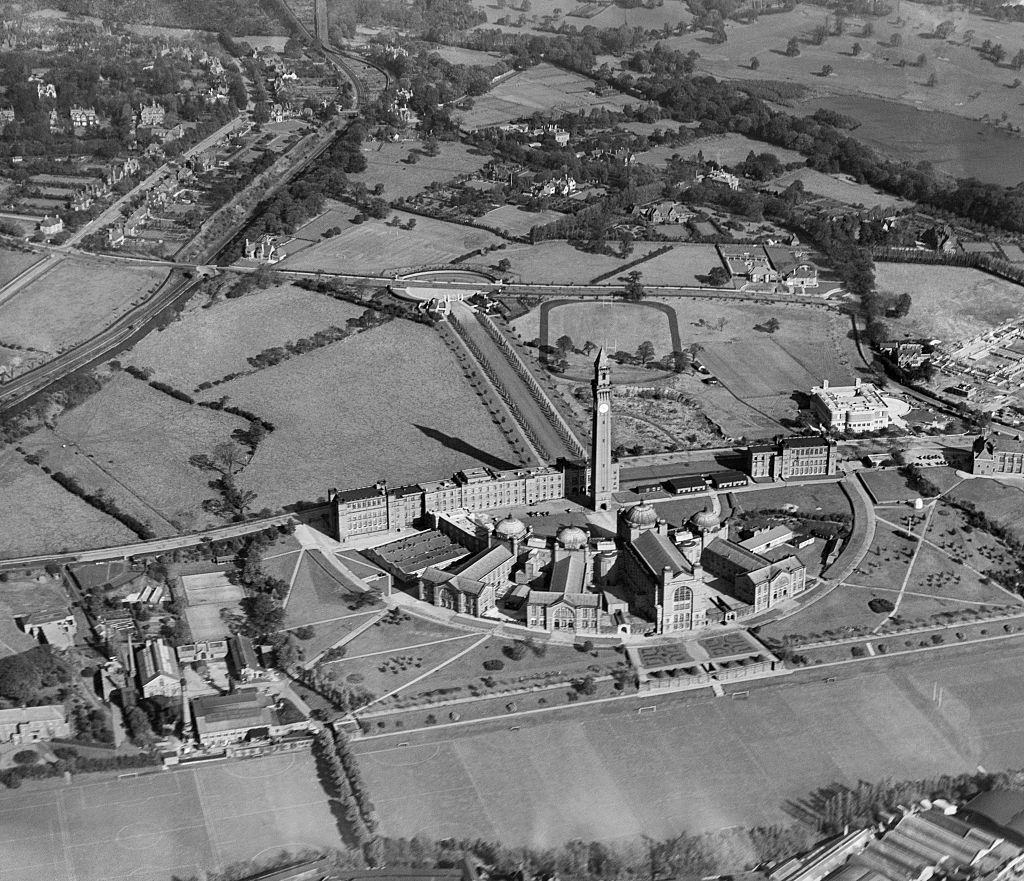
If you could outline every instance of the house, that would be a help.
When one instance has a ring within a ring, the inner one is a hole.
[[[154,100],[150,104],[140,106],[138,114],[138,126],[149,127],[162,125],[166,114],[165,108]]]
[[[123,227],[124,226],[118,225],[107,227],[108,245],[116,248],[121,246],[124,244],[125,238]]]
[[[180,664],[202,663],[222,660],[228,656],[229,648],[227,640],[210,640],[205,642],[182,644],[177,647],[177,657]]]
[[[65,707],[61,705],[45,705],[40,706],[4,709],[0,709],[0,743],[25,744],[52,740],[56,738],[71,738],[72,732]]]
[[[132,212],[129,216],[124,225],[124,232],[126,236],[133,237],[138,236],[140,230],[151,216],[149,208],[147,204],[143,204]]]
[[[147,640],[144,646],[138,649],[135,656],[139,686],[143,696],[147,698],[156,696],[177,697],[181,695],[181,671],[173,648],[161,638]]]
[[[91,107],[88,108],[75,105],[70,108],[70,115],[72,126],[76,129],[86,129],[94,127],[98,125],[98,118],[95,109]]]
[[[55,100],[57,96],[55,85],[51,83],[36,82],[37,93],[37,97],[41,99],[46,98],[53,99]]]
[[[53,216],[45,215],[39,223],[38,230],[43,236],[48,238],[56,235],[63,231],[64,227],[62,219],[58,216]]]
[[[0,129],[9,124],[16,122],[16,115],[13,108],[0,108]]]
[[[648,223],[655,225],[676,224],[683,223],[693,216],[678,203],[668,200],[641,206],[633,206],[632,215],[639,218]]]
[[[764,250],[770,265],[777,275],[778,282],[786,285],[791,292],[798,289],[801,293],[810,288],[818,288],[818,269],[808,258],[807,254],[804,250],[786,248],[775,246],[765,246]]]
[[[93,203],[93,199],[87,192],[83,191],[75,195],[69,202],[69,208],[75,212],[86,211]]]
[[[723,184],[734,191],[739,189],[739,181],[738,177],[721,169],[714,169],[706,174],[697,176],[698,182],[706,181]]]
[[[959,247],[958,239],[949,223],[942,226],[931,226],[921,234],[921,243],[924,247],[944,253],[955,253]]]
[[[51,109],[48,118],[49,129],[51,133],[55,133],[61,131],[62,128],[59,116],[56,109]]]
[[[1024,474],[1024,444],[994,434],[988,437],[980,435],[973,444],[970,470],[972,474],[982,475],[1007,474]]]
[[[261,263],[274,264],[283,259],[285,255],[278,250],[275,237],[265,234],[253,242],[246,237],[244,248],[245,258]]]

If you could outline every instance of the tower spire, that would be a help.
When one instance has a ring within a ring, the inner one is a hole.
[[[612,493],[616,487],[614,468],[611,458],[611,384],[608,356],[603,346],[599,351],[595,364],[594,378],[592,382],[593,402],[593,414],[590,467],[591,503],[593,510],[608,510],[612,500]]]

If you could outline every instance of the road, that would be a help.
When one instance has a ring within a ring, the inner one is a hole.
[[[12,558],[0,561],[0,570],[37,566],[50,562],[60,563],[91,562],[125,559],[137,556],[153,555],[184,548],[194,547],[203,543],[234,538],[257,532],[270,526],[276,526],[291,522],[301,522],[320,519],[330,508],[326,504],[298,512],[281,514],[242,523],[232,524],[186,535],[103,548],[63,553]]]
[[[513,367],[503,351],[484,329],[469,306],[457,301],[452,307],[465,335],[485,357],[498,380],[518,406],[524,420],[529,425],[540,445],[545,448],[548,462],[561,457],[576,459],[578,454],[566,445],[552,425],[541,407],[534,398],[523,380]]]

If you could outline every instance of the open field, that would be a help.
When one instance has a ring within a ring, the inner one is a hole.
[[[265,290],[257,290],[241,298],[217,301],[211,308],[203,308],[205,297],[192,300],[181,317],[163,330],[146,336],[131,352],[127,362],[141,369],[154,369],[154,378],[190,393],[200,382],[217,380],[228,374],[253,369],[245,360],[266,349],[309,336],[332,325],[344,328],[347,319],[361,314],[361,307],[290,285],[281,285]],[[347,345],[348,339],[332,345]]]
[[[746,511],[769,510],[791,506],[794,513],[800,515],[829,514],[852,514],[849,500],[837,481],[822,481],[798,486],[775,487],[734,494],[737,503]]]
[[[1024,43],[1024,23],[994,20],[959,9],[954,17],[946,9],[912,3],[900,12],[904,23],[898,26],[890,19],[874,21],[875,33],[865,38],[860,18],[847,18],[844,36],[827,38],[820,47],[803,40],[798,58],[785,57],[784,50],[790,37],[806,38],[826,18],[823,9],[800,5],[790,12],[765,15],[750,25],[726,22],[727,44],[710,45],[701,32],[666,38],[663,42],[676,50],[700,52],[698,68],[724,78],[789,82],[810,88],[812,95],[798,105],[796,113],[812,113],[817,106],[831,106],[864,122],[852,135],[885,147],[887,152],[915,163],[923,159],[934,160],[939,169],[962,176],[974,175],[991,182],[1013,185],[1024,177],[1019,162],[1020,141],[975,121],[985,116],[997,121],[1005,111],[1019,124],[1016,92],[1008,87],[1016,76],[1007,65],[998,66],[983,58],[977,49],[985,38],[1014,50]],[[947,42],[932,38],[933,27],[946,18],[956,21],[956,31]],[[902,37],[902,48],[888,46],[893,33]],[[963,45],[963,35],[969,30],[975,33],[971,46]],[[911,65],[922,52],[927,58],[921,69]],[[824,64],[834,67],[832,76],[820,76]],[[751,71],[748,60],[756,55],[760,69]],[[937,88],[925,85],[932,72],[937,76]],[[855,57],[851,47],[860,42],[863,51]],[[874,103],[875,109],[865,112],[862,106]],[[897,67],[900,58],[908,62],[906,67]]]
[[[338,618],[346,619],[358,612],[364,612],[379,607],[375,602],[364,606],[356,600],[361,596],[337,578],[333,568],[318,551],[301,551],[301,560],[298,554],[290,554],[281,559],[280,577],[292,585],[287,598],[285,627],[292,628]]]
[[[487,227],[504,230],[508,235],[521,236],[527,235],[534,226],[539,226],[554,222],[564,217],[562,213],[552,210],[526,211],[514,205],[503,205],[486,213],[477,219],[477,222]]]
[[[600,3],[595,14],[587,17],[572,14],[574,10],[583,8],[584,4],[571,3],[567,5],[560,0],[539,0],[532,4],[524,28],[514,28],[492,24],[508,13],[514,21],[518,19],[518,12],[512,7],[504,8],[498,7],[493,0],[472,0],[472,5],[486,12],[489,24],[480,25],[481,28],[497,28],[513,32],[542,33],[536,26],[546,17],[555,15],[559,23],[579,29],[590,26],[601,29],[625,26],[646,29],[661,29],[665,23],[672,27],[692,21],[693,16],[685,4],[671,2],[649,8],[641,6],[629,9],[610,3]]]
[[[824,674],[798,673],[792,681],[751,689],[749,700],[650,698],[515,719],[489,728],[454,729],[425,733],[407,748],[390,738],[357,746],[363,773],[383,820],[382,831],[389,835],[498,839],[510,844],[552,845],[571,839],[664,838],[681,832],[792,822],[786,802],[799,800],[818,787],[891,777],[902,779],[973,770],[980,762],[990,769],[1019,766],[1024,757],[1020,716],[1024,685],[1017,673],[1024,647],[1016,640],[991,649],[949,650],[900,659],[898,669],[885,660],[838,670],[838,682],[824,684]],[[929,701],[936,679],[947,689],[941,710]],[[638,716],[632,706],[655,704],[658,711]]]
[[[594,107],[617,108],[634,103],[634,99],[611,90],[602,96],[595,95],[593,82],[585,77],[555,68],[543,62],[504,80],[486,94],[475,99],[474,107],[462,114],[463,127],[471,131],[532,115],[536,111],[557,116],[569,111],[588,110]]]
[[[251,410],[278,426],[261,444],[257,454],[240,478],[241,484],[258,492],[258,506],[277,506],[324,496],[330,486],[342,488],[366,485],[386,475],[390,482],[447,477],[460,468],[479,464],[507,466],[512,452],[467,382],[455,370],[454,359],[435,333],[422,325],[396,320],[372,330],[213,389],[207,393],[212,400],[227,395],[231,404]]]
[[[990,518],[1011,529],[1020,540],[1024,540],[1024,484],[1019,480],[1008,480],[1004,482],[989,478],[983,479],[965,480],[949,494],[952,498],[973,503],[976,507]]]
[[[88,489],[100,486],[116,501],[128,494],[184,528],[214,521],[200,510],[201,502],[215,494],[207,485],[211,476],[187,464],[190,456],[200,453],[210,454],[217,444],[228,440],[234,429],[248,427],[248,421],[231,415],[188,405],[151,388],[147,384],[122,373],[113,377],[102,390],[77,407],[59,416],[53,428],[40,429],[22,441],[27,450],[40,454],[46,465],[79,478]]]
[[[542,344],[552,345],[564,335],[570,336],[578,348],[589,341],[612,352],[622,350],[633,353],[643,341],[651,341],[658,356],[670,352],[673,348],[674,313],[669,316],[655,306],[614,302],[570,303],[555,306],[547,312],[546,334],[542,332]]]
[[[806,158],[797,152],[752,139],[737,133],[726,134],[704,137],[683,145],[661,145],[647,151],[637,154],[637,161],[652,166],[661,168],[674,154],[684,159],[693,159],[700,153],[708,161],[715,161],[721,165],[730,166],[743,162],[751,151],[757,154],[768,152],[772,153],[783,163],[804,162]]]
[[[409,269],[424,265],[444,264],[461,255],[503,241],[491,233],[424,217],[415,217],[404,212],[392,212],[404,222],[415,218],[415,229],[407,230],[387,225],[386,221],[372,219],[344,229],[341,234],[309,247],[287,258],[278,265],[283,269],[342,271],[372,274],[385,274],[388,270]]]
[[[0,288],[31,266],[43,259],[45,255],[4,248],[0,248]]]
[[[837,174],[826,174],[810,168],[803,168],[787,172],[774,180],[771,185],[771,189],[780,193],[796,181],[800,181],[805,191],[843,203],[853,205],[862,205],[867,208],[878,207],[895,210],[908,207],[912,204],[897,197],[878,191],[867,185],[858,183],[848,176]]]
[[[501,54],[438,44],[430,47],[428,52],[437,54],[450,63],[457,64],[488,67],[493,65],[501,60]]]
[[[886,590],[870,589],[843,584],[833,589],[823,597],[806,606],[797,613],[786,618],[761,627],[758,632],[760,637],[776,640],[791,636],[809,640],[836,638],[847,635],[848,628],[859,625],[873,627],[882,623],[888,617],[886,612],[876,613],[871,611],[867,603],[874,598],[885,598],[893,601],[896,595]]]
[[[306,752],[155,773],[128,779],[99,782],[77,781],[69,786],[55,784],[13,794],[0,794],[0,850],[4,855],[4,881],[31,881],[42,877],[58,881],[105,881],[110,878],[131,878],[150,881],[192,877],[203,871],[219,871],[234,861],[268,858],[280,851],[342,846],[337,823],[316,775],[312,757]]]
[[[913,300],[911,310],[905,318],[885,318],[894,339],[904,335],[930,337],[951,341],[972,337],[983,333],[1020,314],[1024,300],[1024,288],[973,269],[930,265],[926,271],[916,265],[880,262],[875,267],[877,288],[881,292],[895,296],[908,292]]]
[[[62,261],[39,278],[35,280],[0,307],[0,333],[4,342],[15,343],[55,354],[76,343],[93,336],[130,308],[131,304],[159,285],[167,275],[166,270],[116,266],[85,259],[71,258]]]
[[[29,464],[10,446],[0,451],[0,484],[3,488],[4,505],[0,509],[0,557],[27,556],[67,547],[67,549],[110,546],[137,539],[133,533],[114,519],[88,505],[54,482],[37,467]]]
[[[439,143],[439,152],[436,157],[423,154],[422,143],[405,141],[396,143],[372,142],[363,150],[367,163],[367,170],[358,175],[358,179],[371,189],[378,183],[384,184],[383,198],[389,201],[410,197],[420,192],[433,182],[444,183],[460,175],[468,174],[482,168],[488,159],[486,155],[471,150],[459,142],[443,141]],[[414,151],[418,157],[413,165],[405,161]]]

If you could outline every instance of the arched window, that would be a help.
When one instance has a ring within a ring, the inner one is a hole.
[[[438,588],[437,605],[444,609],[455,610],[457,606],[456,598],[453,592],[445,587]]]
[[[676,606],[687,604],[688,606],[692,601],[692,592],[690,588],[686,586],[683,586],[676,589],[674,593],[673,601]]]

